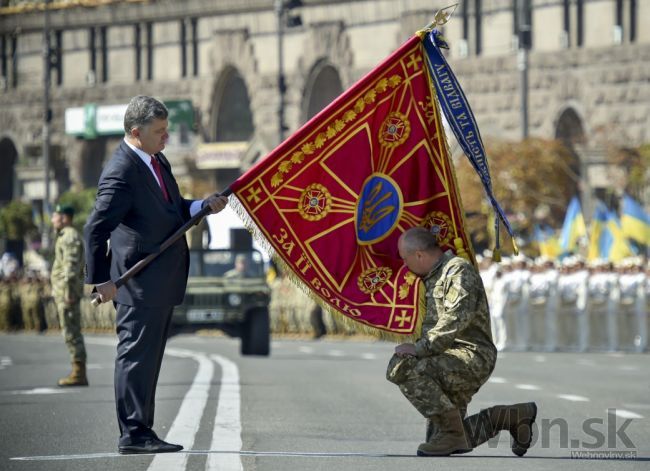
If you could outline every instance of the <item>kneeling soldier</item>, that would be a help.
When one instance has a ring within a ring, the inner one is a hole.
[[[536,418],[537,408],[533,402],[506,406],[495,406],[465,419],[467,407],[472,397],[487,380],[494,369],[497,352],[492,340],[488,305],[481,279],[477,271],[467,260],[456,256],[450,251],[443,253],[432,233],[423,228],[412,228],[403,233],[398,242],[399,253],[409,270],[423,279],[426,289],[426,315],[423,321],[421,337],[414,344],[406,343],[397,346],[388,366],[387,379],[399,386],[401,392],[428,421],[426,441],[418,447],[418,456],[445,456],[456,453],[464,453],[494,437],[502,430],[508,430],[512,437],[512,451],[520,457],[525,454],[532,441],[532,426]]]

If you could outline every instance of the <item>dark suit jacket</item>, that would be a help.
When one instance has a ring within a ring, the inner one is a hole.
[[[86,284],[99,284],[111,280],[115,281],[138,261],[157,251],[162,243],[190,218],[189,208],[192,201],[183,199],[172,173],[170,164],[162,154],[157,154],[161,163],[163,178],[172,202],[166,202],[161,189],[151,171],[138,155],[122,141],[103,171],[99,181],[96,203],[84,229],[86,249]],[[120,288],[115,299],[118,303],[133,306],[168,306],[181,304],[185,292],[189,263],[187,241],[182,237],[160,255],[149,265]],[[107,252],[107,242],[110,238],[110,252]]]

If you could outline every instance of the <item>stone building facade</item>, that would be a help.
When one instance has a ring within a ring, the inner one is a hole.
[[[136,94],[147,94],[190,106],[190,117],[174,131],[166,153],[187,192],[223,190],[241,171],[274,148],[280,140],[280,112],[290,134],[431,20],[435,11],[450,4],[449,0],[218,0],[174,0],[82,2],[53,1],[49,17],[51,48],[51,200],[67,189],[95,186],[103,164],[121,137],[119,127],[107,121]],[[587,197],[595,186],[612,184],[603,177],[601,134],[627,147],[650,142],[650,28],[650,1],[628,0],[462,0],[443,32],[451,46],[448,58],[470,100],[483,135],[518,140],[524,135],[563,139],[573,146],[580,161]],[[0,204],[17,197],[39,204],[44,195],[43,140],[43,37],[45,14],[31,2],[4,2],[0,14]],[[280,63],[286,86],[282,94],[279,85]],[[527,112],[524,116],[521,104],[527,102]]]

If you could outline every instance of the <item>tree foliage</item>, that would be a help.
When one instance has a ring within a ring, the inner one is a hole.
[[[22,241],[26,237],[37,233],[38,229],[33,221],[32,209],[29,204],[18,200],[13,200],[0,210],[0,236],[9,240]]]
[[[513,142],[490,140],[485,142],[494,192],[499,202],[506,213],[521,242],[527,243],[531,236],[535,222],[543,222],[553,227],[561,227],[569,199],[576,194],[579,176],[576,157],[561,142],[541,139],[528,139],[520,142]],[[463,154],[455,166],[462,200],[467,215],[466,224],[476,250],[480,252],[484,248],[492,247],[494,243],[493,216],[478,176]],[[506,241],[504,229],[501,237],[504,248],[511,246]],[[543,221],[539,221],[540,208],[546,208],[543,212]]]
[[[64,204],[72,206],[76,212],[73,220],[73,224],[76,229],[82,231],[86,221],[95,204],[97,188],[88,188],[80,191],[72,190],[62,194],[58,199],[57,204]]]

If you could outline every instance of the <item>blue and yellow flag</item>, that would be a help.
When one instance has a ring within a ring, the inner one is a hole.
[[[601,201],[597,201],[590,229],[590,244],[588,256],[589,260],[602,259],[614,262],[618,262],[627,257],[633,255],[632,251],[624,236],[620,223],[616,214],[612,211]]]
[[[575,195],[570,202],[565,217],[560,239],[560,248],[562,253],[574,253],[578,252],[578,241],[587,236],[587,232],[581,208],[580,202]]]
[[[538,246],[541,257],[542,256],[550,258],[557,258],[561,253],[560,243],[552,227],[536,225],[534,228],[534,239]]]
[[[626,238],[631,239],[643,245],[650,245],[650,216],[646,213],[641,205],[628,195],[624,193],[622,201],[622,207],[621,226],[622,232]]]

